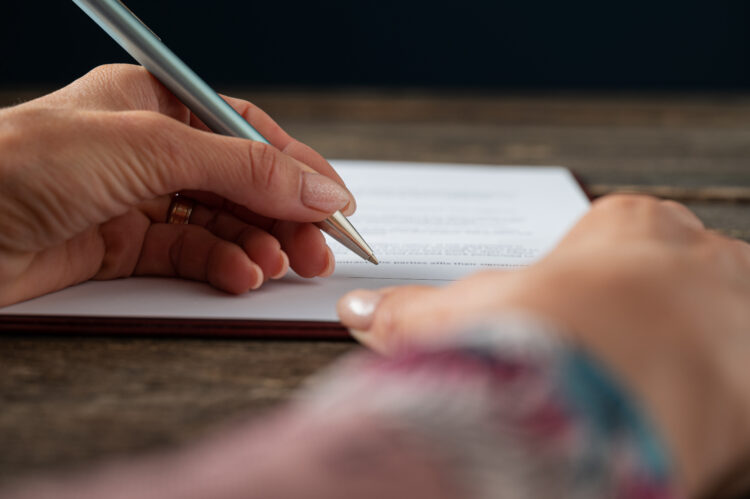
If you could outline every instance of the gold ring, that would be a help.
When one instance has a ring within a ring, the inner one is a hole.
[[[188,224],[194,205],[193,201],[182,196],[176,195],[173,198],[167,213],[167,223],[174,224]]]

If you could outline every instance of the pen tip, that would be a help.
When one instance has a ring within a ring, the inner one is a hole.
[[[379,263],[378,259],[374,256],[376,255],[370,255],[367,260],[376,265],[380,264]]]

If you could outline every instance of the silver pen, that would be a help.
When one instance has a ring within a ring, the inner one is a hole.
[[[179,58],[136,16],[119,0],[72,0],[134,58],[153,75],[213,131],[220,134],[258,141],[268,144],[269,142]],[[339,210],[327,219],[316,224],[323,231],[365,260],[378,265],[378,260],[369,246],[343,214]]]

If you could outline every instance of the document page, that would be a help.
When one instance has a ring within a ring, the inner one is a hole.
[[[134,278],[84,284],[0,310],[1,314],[224,319],[326,321],[336,321],[335,306],[337,299],[348,290],[408,284],[443,285],[480,269],[516,269],[530,264],[548,252],[588,209],[589,202],[571,173],[561,167],[510,167],[455,164],[434,164],[339,160],[332,163],[357,198],[358,208],[350,220],[373,249],[380,262],[377,266],[362,260],[334,240],[328,239],[337,261],[336,272],[329,278],[302,279],[292,273],[284,279],[266,283],[261,289],[239,296],[230,296],[202,283],[156,278]]]
[[[481,268],[516,268],[529,264],[548,251],[588,208],[588,201],[570,172],[563,168],[495,167],[490,166],[393,164],[372,162],[333,163],[357,198],[358,210],[351,220],[371,245],[380,262],[379,267],[363,261],[335,242],[330,242],[337,259],[337,275],[360,278],[413,279],[442,281],[455,279]]]

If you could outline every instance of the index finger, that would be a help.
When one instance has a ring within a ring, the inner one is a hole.
[[[277,149],[309,166],[318,172],[327,176],[345,186],[344,182],[326,159],[312,148],[292,137],[265,112],[257,106],[246,100],[222,95],[220,96]],[[205,130],[209,129],[196,116],[191,114],[190,125]]]

